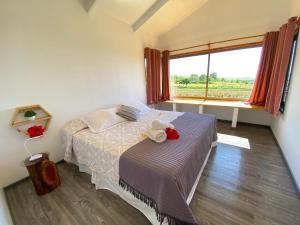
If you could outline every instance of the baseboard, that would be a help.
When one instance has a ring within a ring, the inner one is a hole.
[[[282,157],[284,160],[285,164],[288,169],[289,173],[292,178],[293,182],[295,186],[299,196],[300,196],[300,188],[297,182],[296,181],[295,177],[291,169],[290,168],[290,167],[287,160],[286,159],[286,158],[275,135],[273,132],[273,131],[270,126],[270,131],[280,151],[280,153]]]

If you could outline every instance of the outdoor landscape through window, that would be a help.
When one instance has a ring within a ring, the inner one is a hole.
[[[191,97],[225,99],[246,99],[250,96],[256,75],[260,58],[261,51],[261,47],[248,48],[214,53],[200,55],[181,58],[170,59],[170,64],[171,94],[175,97]]]

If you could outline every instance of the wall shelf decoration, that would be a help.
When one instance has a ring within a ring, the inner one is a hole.
[[[14,113],[10,124],[11,126],[12,127],[17,129],[17,131],[22,133],[28,136],[27,132],[27,128],[33,125],[37,124],[42,125],[45,131],[47,130],[50,124],[50,122],[52,118],[51,114],[41,106],[39,105],[30,105],[32,106],[17,107]],[[28,111],[34,111],[36,114],[36,118],[32,120],[28,119],[24,117],[24,113]]]

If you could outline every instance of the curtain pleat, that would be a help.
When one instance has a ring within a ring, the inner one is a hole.
[[[170,100],[170,53],[167,49],[166,51],[163,51],[162,56],[162,95],[161,100],[164,101]]]
[[[146,79],[147,85],[146,83],[147,100],[147,104],[156,104],[160,102],[161,96],[161,89],[160,72],[161,66],[160,51],[155,49],[145,48],[144,52],[146,63]]]
[[[248,103],[255,105],[260,105],[265,106],[265,110],[269,113],[275,116],[279,113],[280,104],[285,81],[288,70],[293,41],[295,33],[295,29],[297,28],[297,17],[292,17],[289,21],[280,28],[279,32],[271,32],[267,33],[264,39],[262,52],[256,79]]]
[[[265,109],[266,111],[275,116],[279,113],[280,104],[286,76],[288,69],[293,40],[295,34],[295,30],[297,26],[297,17],[292,17],[287,24],[285,24],[280,28],[278,40],[275,56],[274,63],[268,90],[266,98]]]
[[[265,104],[267,94],[271,76],[273,68],[276,51],[276,47],[278,42],[278,38],[279,32],[270,32],[265,35],[262,49],[260,61],[256,77],[252,91],[249,99],[248,102],[253,105],[260,105],[264,106]]]

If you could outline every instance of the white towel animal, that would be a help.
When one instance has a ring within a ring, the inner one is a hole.
[[[149,138],[154,141],[158,143],[160,143],[164,142],[167,138],[166,132],[163,130],[157,130],[152,129],[148,130],[146,134],[147,134],[148,138]]]
[[[160,120],[153,120],[152,123],[152,129],[157,130],[165,130],[166,128],[170,128],[174,129],[175,128],[174,125],[168,122]]]

